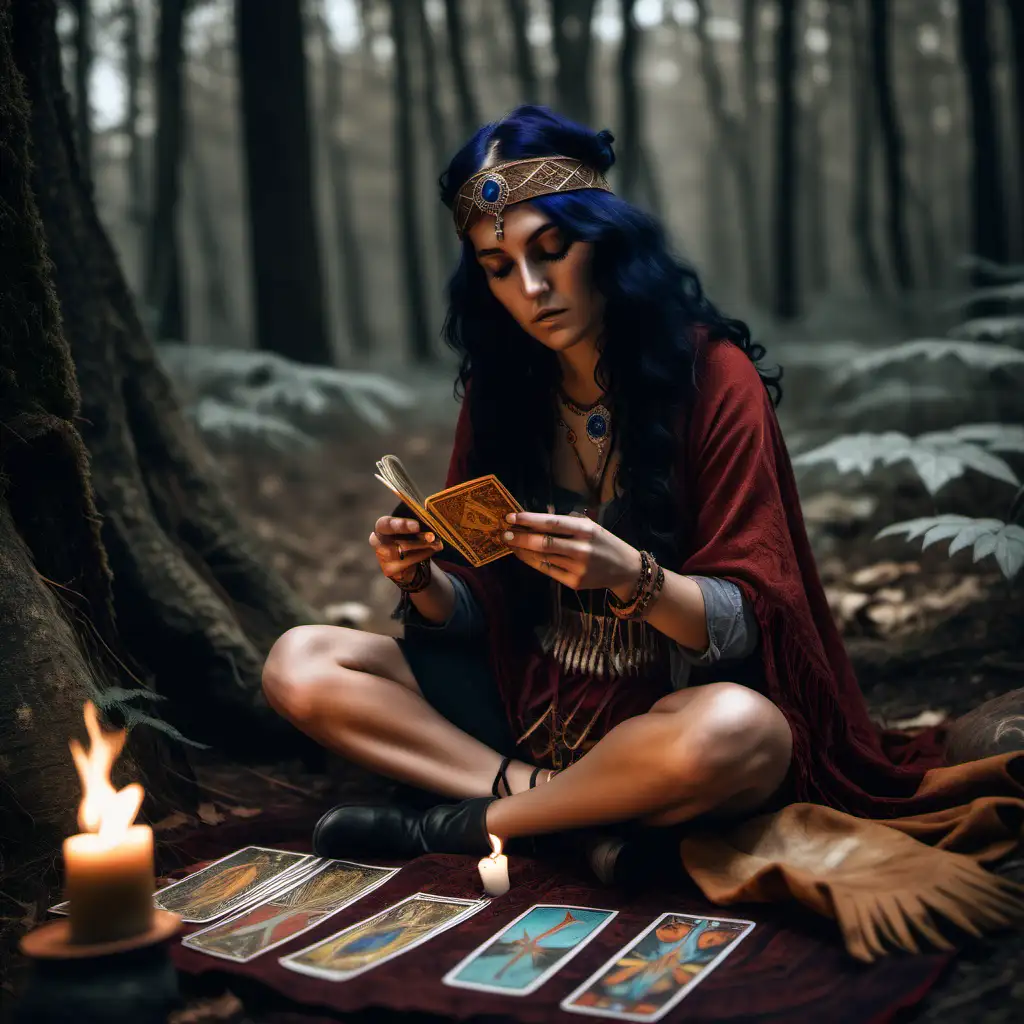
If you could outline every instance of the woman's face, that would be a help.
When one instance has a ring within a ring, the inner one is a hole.
[[[556,224],[530,203],[518,203],[504,212],[504,239],[499,242],[496,237],[494,217],[482,217],[470,228],[468,235],[492,292],[525,332],[551,350],[561,352],[585,340],[595,343],[600,332],[605,301],[592,283],[593,244],[566,238]]]

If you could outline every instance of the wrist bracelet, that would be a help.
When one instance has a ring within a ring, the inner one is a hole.
[[[432,562],[429,558],[416,564],[411,577],[407,582],[391,577],[393,583],[404,593],[411,594],[421,592],[430,584],[432,577],[431,567]]]
[[[664,571],[656,562],[651,552],[641,551],[642,568],[636,590],[630,601],[623,601],[609,591],[609,605],[614,615],[621,620],[643,620],[652,604],[660,594],[664,583]]]
[[[640,551],[641,570],[635,587],[630,597],[625,600],[618,597],[613,591],[609,590],[608,595],[609,604],[616,612],[624,612],[635,607],[637,603],[641,598],[652,574],[654,563],[653,557],[648,551]]]

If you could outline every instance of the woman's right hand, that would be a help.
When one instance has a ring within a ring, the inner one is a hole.
[[[414,520],[385,516],[378,519],[368,541],[374,549],[383,574],[390,579],[405,581],[411,578],[415,566],[441,550],[443,545],[433,532],[422,532],[419,523]]]

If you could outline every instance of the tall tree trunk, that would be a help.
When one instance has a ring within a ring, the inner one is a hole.
[[[896,282],[900,290],[906,292],[915,286],[906,221],[903,143],[892,80],[888,0],[869,0],[870,18],[870,50],[872,58],[872,75],[882,137],[887,199],[886,224],[890,255]]]
[[[799,314],[796,219],[797,215],[797,173],[798,169],[796,135],[797,106],[795,97],[797,0],[780,0],[780,15],[776,43],[776,150],[774,196],[775,266],[776,273],[773,310],[780,319],[793,319]]]
[[[1013,122],[1015,129],[1016,159],[1016,188],[1018,229],[1016,233],[1018,242],[1017,255],[1024,255],[1024,0],[1006,0],[1010,29],[1013,70],[1014,113]]]
[[[634,13],[635,0],[620,0],[620,11],[622,23],[622,36],[619,55],[619,99],[617,168],[619,173],[619,186],[622,194],[629,202],[635,202],[639,179],[640,155],[642,140],[640,95],[636,72],[640,46],[640,36]]]
[[[698,0],[695,28],[699,43],[700,65],[708,104],[718,139],[716,154],[726,165],[732,178],[736,201],[740,215],[740,225],[744,238],[741,250],[745,264],[748,290],[756,302],[763,305],[767,300],[768,287],[765,278],[756,168],[747,132],[754,122],[753,110],[747,110],[743,121],[726,109],[725,87],[712,42],[707,33],[707,9],[705,0]],[[746,102],[752,102],[752,97],[747,95]]]
[[[185,169],[188,177],[200,260],[203,301],[209,327],[206,343],[223,345],[234,339],[236,334],[234,319],[231,313],[228,287],[224,272],[227,264],[218,233],[218,224],[210,198],[207,173],[197,138],[193,135],[190,145],[186,146]]]
[[[555,78],[556,103],[560,113],[582,124],[590,126],[592,119],[591,68],[592,60],[592,19],[596,0],[550,0],[553,46],[556,61]]]
[[[394,123],[395,161],[402,173],[396,177],[401,243],[398,248],[406,301],[407,330],[410,355],[415,362],[427,362],[433,360],[433,351],[427,327],[428,317],[421,249],[421,238],[416,183],[418,172],[417,150],[413,126],[413,103],[407,19],[410,7],[401,0],[390,0],[392,37],[394,42]]]
[[[850,211],[850,230],[854,243],[861,275],[869,291],[880,292],[883,286],[881,270],[874,239],[874,203],[873,199],[875,106],[864,95],[864,84],[869,78],[869,61],[864,20],[861,14],[859,0],[854,0],[850,8],[851,67],[850,81],[853,122],[853,186]]]
[[[449,135],[445,118],[438,99],[441,94],[441,87],[433,36],[427,16],[426,0],[417,0],[416,6],[417,26],[424,82],[421,94],[426,108],[427,130],[434,175],[438,175],[447,163]],[[457,247],[450,214],[435,192],[430,198],[433,229],[433,245],[438,261],[437,268],[444,274],[457,254]]]
[[[174,391],[139,320],[113,248],[100,223],[89,187],[78,166],[66,96],[61,85],[53,0],[18,4],[14,38],[30,104],[34,166],[33,183],[81,398],[81,413],[73,418],[88,449],[105,556],[113,573],[113,598],[120,643],[127,661],[165,697],[164,716],[191,737],[240,754],[263,754],[267,742],[295,744],[294,730],[284,727],[267,708],[259,686],[263,659],[273,639],[289,626],[315,618],[262,559],[262,552],[239,526],[234,511],[217,484],[217,470],[183,416]],[[71,506],[49,501],[39,507],[68,514],[66,552],[78,553]],[[49,577],[57,582],[75,580],[75,573],[60,571]],[[72,585],[79,593],[91,583],[87,578]]]
[[[364,270],[364,258],[358,242],[348,147],[340,129],[344,108],[343,81],[344,70],[339,56],[331,45],[330,34],[322,13],[318,12],[318,29],[321,38],[324,67],[324,118],[327,134],[335,229],[337,233],[338,260],[344,297],[343,307],[352,352],[362,356],[368,356],[374,349],[373,331],[367,304],[367,291]]]
[[[527,0],[507,0],[507,8],[509,13],[514,49],[516,75],[519,87],[519,103],[540,103],[540,86],[532,48],[528,35],[528,26],[529,10]]]
[[[928,288],[936,288],[942,283],[946,252],[936,224],[936,211],[943,205],[936,175],[937,165],[943,159],[936,145],[934,114],[935,110],[933,56],[922,52],[918,47],[910,73],[913,88],[914,120],[918,124],[917,165],[916,186],[908,191],[916,216],[921,238],[922,261]]]
[[[83,173],[91,180],[93,172],[92,147],[92,124],[90,94],[90,83],[94,54],[93,37],[93,22],[91,0],[71,0],[76,19],[74,42],[75,57],[74,74],[76,141],[78,145]]]
[[[141,227],[147,222],[143,155],[139,129],[140,103],[139,99],[142,67],[138,11],[135,0],[123,0],[122,12],[123,28],[123,53],[126,94],[124,129],[128,139],[129,214],[132,222]]]
[[[155,186],[147,249],[144,295],[153,318],[157,339],[185,341],[187,335],[183,301],[178,211],[180,195],[180,173],[184,135],[183,40],[185,0],[160,0],[157,54],[157,120],[153,162]]]
[[[445,14],[449,56],[454,82],[463,139],[467,139],[481,124],[466,59],[467,52],[461,0],[445,0]]]
[[[811,93],[801,121],[801,146],[805,181],[803,189],[805,229],[804,236],[804,250],[814,256],[805,263],[807,285],[812,292],[819,295],[828,289],[830,282],[828,231],[828,209],[825,178],[825,152],[822,125],[824,117],[824,89],[820,86],[812,86]]]
[[[253,3],[249,0],[235,0],[235,19],[239,64],[258,347],[309,364],[331,365],[334,361],[325,308],[315,212],[307,78],[300,0],[276,0],[272,3]]]
[[[989,39],[989,0],[958,0],[960,46],[968,90],[972,145],[971,167],[972,246],[976,256],[1003,263],[1008,257],[1001,151],[992,83],[990,78],[991,58]]]

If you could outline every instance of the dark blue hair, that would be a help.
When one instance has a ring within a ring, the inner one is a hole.
[[[654,218],[607,191],[585,190],[541,197],[530,201],[560,227],[566,238],[594,243],[593,280],[605,299],[604,342],[598,367],[599,382],[611,395],[621,456],[620,481],[627,494],[633,530],[660,559],[677,557],[673,469],[679,454],[675,427],[694,395],[695,327],[704,328],[710,336],[730,339],[756,363],[764,356],[764,347],[752,342],[746,324],[723,316],[706,298],[696,272],[671,253],[663,228]],[[554,440],[555,422],[546,412],[553,408],[559,373],[556,355],[525,333],[492,294],[468,238],[449,284],[449,308],[444,329],[445,340],[462,357],[457,391],[472,382],[467,398],[475,437],[469,464],[474,474],[496,473],[526,502],[546,501],[548,456]],[[441,198],[450,208],[461,185],[480,169],[495,142],[499,161],[557,154],[579,159],[604,174],[615,162],[610,131],[593,132],[540,106],[521,106],[500,120],[480,128],[455,156],[440,179]],[[781,397],[780,372],[760,375],[777,403]]]

